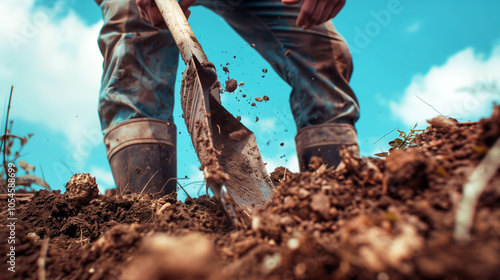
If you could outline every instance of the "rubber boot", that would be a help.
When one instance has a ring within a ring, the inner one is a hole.
[[[313,171],[318,168],[320,164],[326,164],[328,168],[337,168],[341,161],[341,158],[338,149],[344,145],[350,146],[350,150],[359,151],[357,144],[357,138],[354,126],[346,124],[325,124],[321,125],[311,126],[299,130],[295,138],[300,172]]]
[[[175,191],[176,187],[177,160],[176,157],[176,128],[174,124],[166,121],[144,118],[139,118],[126,121],[116,126],[109,131],[105,137],[105,142],[108,153],[108,158],[118,192],[122,194],[125,190],[129,190],[134,193],[151,194],[156,198],[158,198]]]

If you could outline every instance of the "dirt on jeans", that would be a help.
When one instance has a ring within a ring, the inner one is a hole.
[[[473,123],[460,123],[440,117],[431,121],[432,126],[417,138],[418,147],[394,151],[386,158],[358,158],[347,149],[340,150],[345,159],[339,170],[331,170],[317,161],[312,172],[292,173],[284,168],[276,168],[271,177],[277,187],[268,204],[255,212],[250,224],[233,226],[214,198],[202,197],[179,202],[174,194],[153,200],[148,194],[118,194],[110,190],[106,195],[97,195],[95,181],[89,174],[77,174],[68,184],[66,193],[42,191],[35,192],[31,201],[17,206],[15,235],[16,273],[8,272],[7,253],[10,245],[6,241],[10,233],[7,220],[7,205],[2,204],[0,237],[2,279],[38,279],[41,272],[48,279],[498,279],[500,272],[500,174],[498,169],[476,204],[470,242],[458,242],[453,238],[456,210],[462,198],[462,188],[471,173],[500,135],[500,107],[496,106],[492,117]]]

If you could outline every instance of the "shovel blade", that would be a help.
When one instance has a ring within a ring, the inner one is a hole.
[[[255,135],[220,104],[218,83],[207,86],[205,72],[194,56],[189,62],[184,73],[181,88],[181,100],[184,118],[196,152],[200,161],[208,185],[217,197],[220,193],[221,185],[225,185],[229,194],[234,201],[249,218],[254,209],[262,207],[266,204],[273,190],[273,185],[257,146]]]

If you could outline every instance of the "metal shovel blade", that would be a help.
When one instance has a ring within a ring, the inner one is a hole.
[[[241,208],[246,215],[250,216],[254,209],[261,207],[267,202],[272,193],[273,185],[266,169],[258,148],[254,134],[221,105],[219,101],[220,84],[214,80],[212,70],[201,65],[194,55],[187,64],[183,77],[181,88],[181,99],[183,114],[192,142],[201,164],[208,185],[218,197],[223,183],[226,187],[229,194],[237,205]]]
[[[220,199],[222,184],[226,186],[228,194],[249,218],[254,208],[262,207],[267,202],[271,194],[273,186],[259,152],[254,134],[244,126],[220,104],[220,85],[217,81],[217,75],[213,66],[208,60],[200,44],[197,40],[184,14],[176,0],[154,0],[160,11],[186,65],[181,87],[181,101],[184,118],[196,152],[201,163],[206,181],[216,196]],[[228,205],[232,202],[225,199]]]

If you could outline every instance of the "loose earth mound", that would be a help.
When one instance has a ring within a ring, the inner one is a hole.
[[[476,206],[470,241],[458,243],[453,236],[457,208],[462,200],[462,188],[469,176],[500,136],[500,107],[496,106],[492,117],[473,123],[460,123],[444,118],[434,119],[430,128],[417,137],[417,147],[393,151],[386,159],[358,158],[343,148],[344,162],[338,170],[331,170],[319,161],[310,166],[310,172],[294,174],[283,168],[276,169],[272,176],[276,189],[268,204],[256,212],[251,222],[233,225],[215,199],[204,196],[179,202],[174,194],[158,199],[151,199],[148,195],[107,193],[99,196],[94,178],[87,174],[78,174],[68,183],[66,193],[42,191],[35,192],[31,200],[16,206],[15,251],[15,273],[8,271],[10,249],[7,204],[1,203],[1,258],[2,279],[497,279],[500,273],[500,173],[498,169],[482,194]]]

